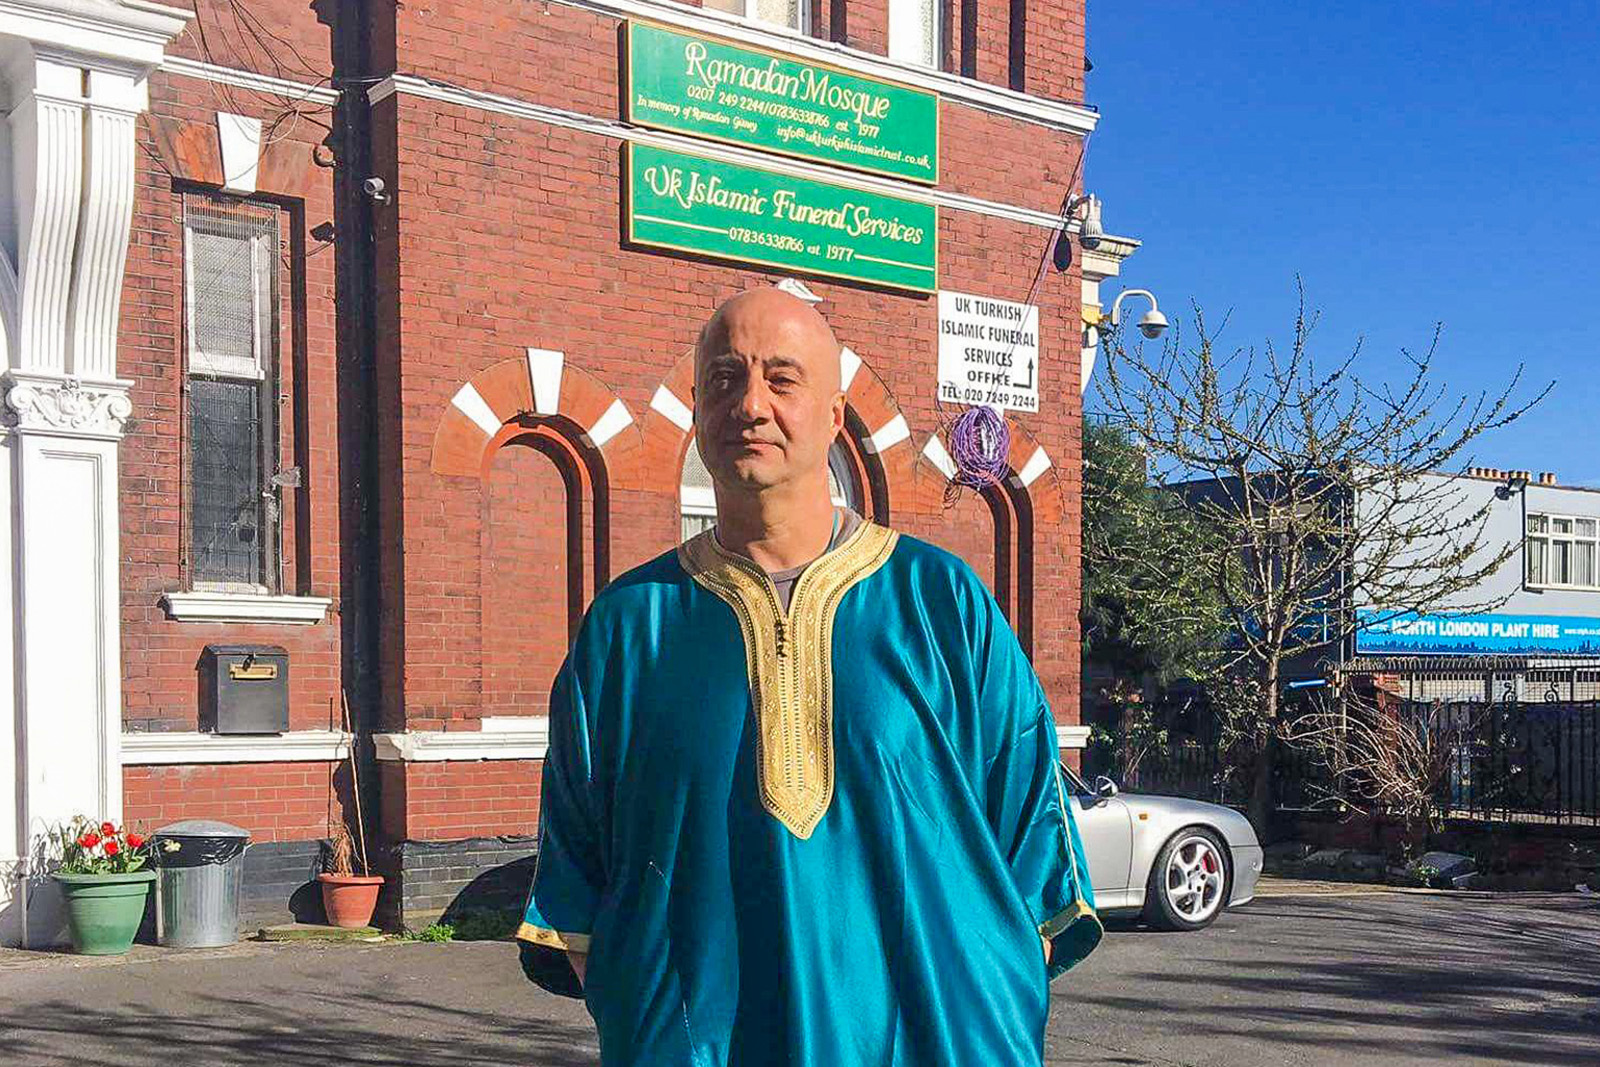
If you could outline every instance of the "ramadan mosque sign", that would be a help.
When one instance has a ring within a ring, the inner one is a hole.
[[[934,184],[938,177],[938,96],[934,94],[789,56],[635,20],[627,26],[623,111],[631,123],[788,157],[875,173],[901,181]],[[635,140],[626,145],[624,235],[632,243],[923,292],[937,291],[938,209],[921,190],[907,186],[908,197],[859,188],[863,181],[840,172],[840,182],[795,174],[795,166],[774,158],[770,166],[731,160],[721,151],[715,158]]]
[[[634,20],[628,24],[624,110],[627,120],[636,124],[931,184],[938,181],[938,94],[767,51]]]

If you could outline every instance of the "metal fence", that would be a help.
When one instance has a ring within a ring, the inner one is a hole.
[[[1503,701],[1405,702],[1383,713],[1396,716],[1404,728],[1430,733],[1430,747],[1441,755],[1431,783],[1435,811],[1442,816],[1500,822],[1600,824],[1600,701]],[[1246,804],[1251,787],[1249,768],[1228,764],[1216,743],[1197,738],[1134,754],[1116,745],[1093,746],[1085,752],[1084,770],[1091,776],[1107,774],[1129,791],[1182,796],[1238,806]],[[1281,809],[1318,808],[1348,793],[1311,751],[1280,744],[1274,764],[1274,795]]]

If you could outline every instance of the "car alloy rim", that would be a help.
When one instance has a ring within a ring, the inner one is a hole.
[[[1175,912],[1188,922],[1200,922],[1210,917],[1221,906],[1224,875],[1222,859],[1209,841],[1201,836],[1182,839],[1172,852],[1167,867],[1165,883],[1168,900]]]

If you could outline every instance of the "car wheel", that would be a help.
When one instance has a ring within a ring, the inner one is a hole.
[[[1152,868],[1148,881],[1144,914],[1148,923],[1169,930],[1190,931],[1205,928],[1221,913],[1226,902],[1231,882],[1224,845],[1212,831],[1200,828],[1188,828],[1178,833],[1164,846]]]

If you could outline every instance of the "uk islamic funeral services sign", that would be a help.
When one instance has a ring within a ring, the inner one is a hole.
[[[938,292],[938,400],[945,402],[1030,412],[1039,411],[1039,311],[1038,306],[944,290]]]
[[[632,20],[628,24],[624,108],[625,119],[636,124],[931,184],[938,183],[938,95],[782,54]]]
[[[634,243],[926,292],[937,289],[937,209],[934,205],[631,142],[626,149],[627,239]]]
[[[1358,612],[1362,628],[1355,634],[1358,654],[1414,655],[1445,654],[1462,655],[1600,655],[1600,617],[1535,615],[1510,613],[1443,615],[1367,610]]]

